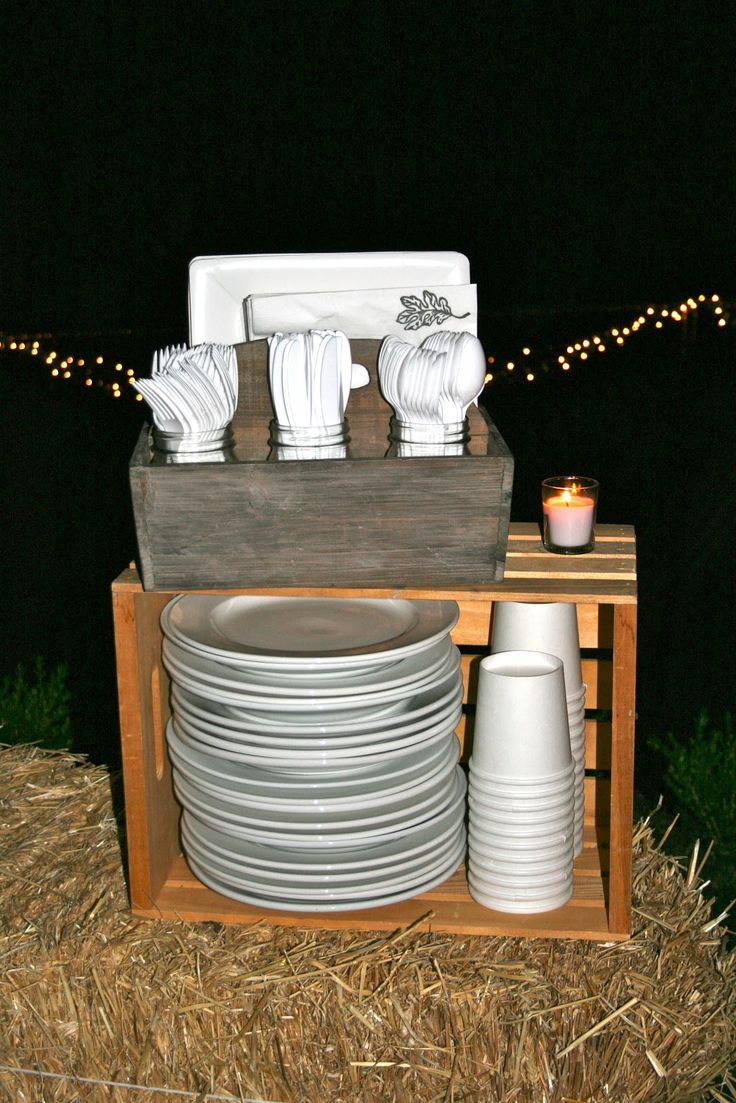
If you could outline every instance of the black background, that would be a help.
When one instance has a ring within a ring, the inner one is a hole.
[[[640,306],[715,290],[731,296],[735,277],[734,40],[721,5],[524,3],[433,6],[382,4],[195,4],[105,11],[95,5],[16,11],[8,17],[2,101],[0,330],[136,334],[141,348],[187,337],[187,263],[201,254],[402,249],[455,249],[467,254],[478,289],[481,339],[495,353],[539,329],[564,341]],[[513,518],[534,517],[539,479],[558,469],[596,474],[602,481],[600,521],[636,524],[641,572],[640,715],[644,731],[675,724],[687,731],[699,706],[721,708],[732,702],[730,663],[721,648],[732,637],[733,337],[702,325],[692,339],[651,336],[574,374],[491,388],[487,405],[516,458]],[[5,355],[0,376],[7,523],[3,591],[7,670],[38,652],[69,662],[85,749],[114,757],[115,699],[108,583],[136,552],[126,468],[143,412],[96,395],[58,391]]]
[[[4,69],[4,105],[2,294],[4,327],[101,328],[186,325],[187,263],[196,254],[450,247],[469,255],[483,310],[628,302],[690,294],[704,284],[722,286],[734,276],[734,37],[722,5],[521,2],[513,4],[254,3],[123,6],[92,5],[25,7],[8,19]]]

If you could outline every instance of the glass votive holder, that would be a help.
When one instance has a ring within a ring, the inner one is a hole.
[[[553,476],[542,481],[543,537],[543,543],[546,550],[559,554],[584,554],[594,549],[594,530],[599,484],[595,479],[579,476]]]

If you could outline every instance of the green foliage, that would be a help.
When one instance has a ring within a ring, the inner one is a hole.
[[[686,741],[670,733],[665,738],[653,740],[655,748],[666,757],[664,777],[667,793],[667,803],[671,811],[680,813],[681,834],[688,833],[691,840],[698,836],[705,842],[714,840],[714,852],[705,875],[712,878],[714,888],[722,899],[736,897],[736,735],[733,715],[727,712],[719,722],[711,722],[706,711],[701,711],[694,735]]]
[[[54,749],[68,749],[72,741],[72,725],[70,711],[71,695],[67,685],[68,669],[64,663],[47,673],[43,657],[36,657],[33,671],[27,672],[23,665],[18,666],[14,675],[6,675],[0,682],[0,743],[12,744],[25,743],[37,743],[44,747]]]

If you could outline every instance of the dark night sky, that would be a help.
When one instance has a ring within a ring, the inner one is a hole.
[[[188,261],[200,254],[401,249],[455,249],[469,256],[482,318],[528,307],[560,311],[669,300],[705,291],[736,293],[735,42],[721,5],[598,2],[430,5],[261,3],[118,6],[18,6],[16,25],[4,9],[4,64],[0,108],[5,137],[0,165],[0,331],[133,331],[150,349],[155,329],[186,338]],[[641,539],[643,685],[658,688],[639,708],[667,707],[689,717],[704,700],[717,705],[730,691],[709,659],[711,642],[733,634],[721,591],[699,584],[703,560],[728,584],[727,466],[733,345],[704,337],[695,370],[675,341],[645,344],[602,372],[492,392],[493,413],[516,458],[514,517],[531,517],[538,482],[553,467],[593,470],[606,486],[599,519],[637,524]],[[60,404],[43,379],[19,388],[20,374],[0,374],[7,439],[29,420],[45,448],[32,462],[17,448],[5,465],[9,485],[25,487],[10,533],[9,563],[21,617],[11,612],[7,662],[35,654],[41,614],[49,659],[74,657],[75,698],[90,712],[89,732],[114,704],[108,582],[135,552],[125,466],[138,429],[101,395]],[[659,569],[672,517],[663,488],[682,461],[693,456],[716,477],[702,503],[710,550],[684,545]],[[674,700],[691,667],[711,677]],[[689,641],[670,655],[663,675],[658,656],[677,638]],[[658,615],[675,590],[674,620]],[[697,603],[700,637],[686,619]]]
[[[1,328],[132,329],[186,325],[187,263],[195,254],[449,247],[468,254],[482,309],[637,302],[734,284],[734,48],[721,5],[521,2],[511,5],[468,3],[451,6],[256,3],[154,6],[111,14],[93,5],[22,11],[5,60]]]

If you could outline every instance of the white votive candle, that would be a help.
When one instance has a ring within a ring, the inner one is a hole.
[[[577,547],[588,544],[592,537],[595,502],[590,497],[565,490],[560,495],[547,499],[543,505],[544,513],[547,519],[549,539],[554,544],[565,547]]]
[[[561,476],[543,481],[544,542],[548,550],[566,552],[580,552],[592,550],[594,542],[594,528],[598,485],[595,479],[569,476]]]

